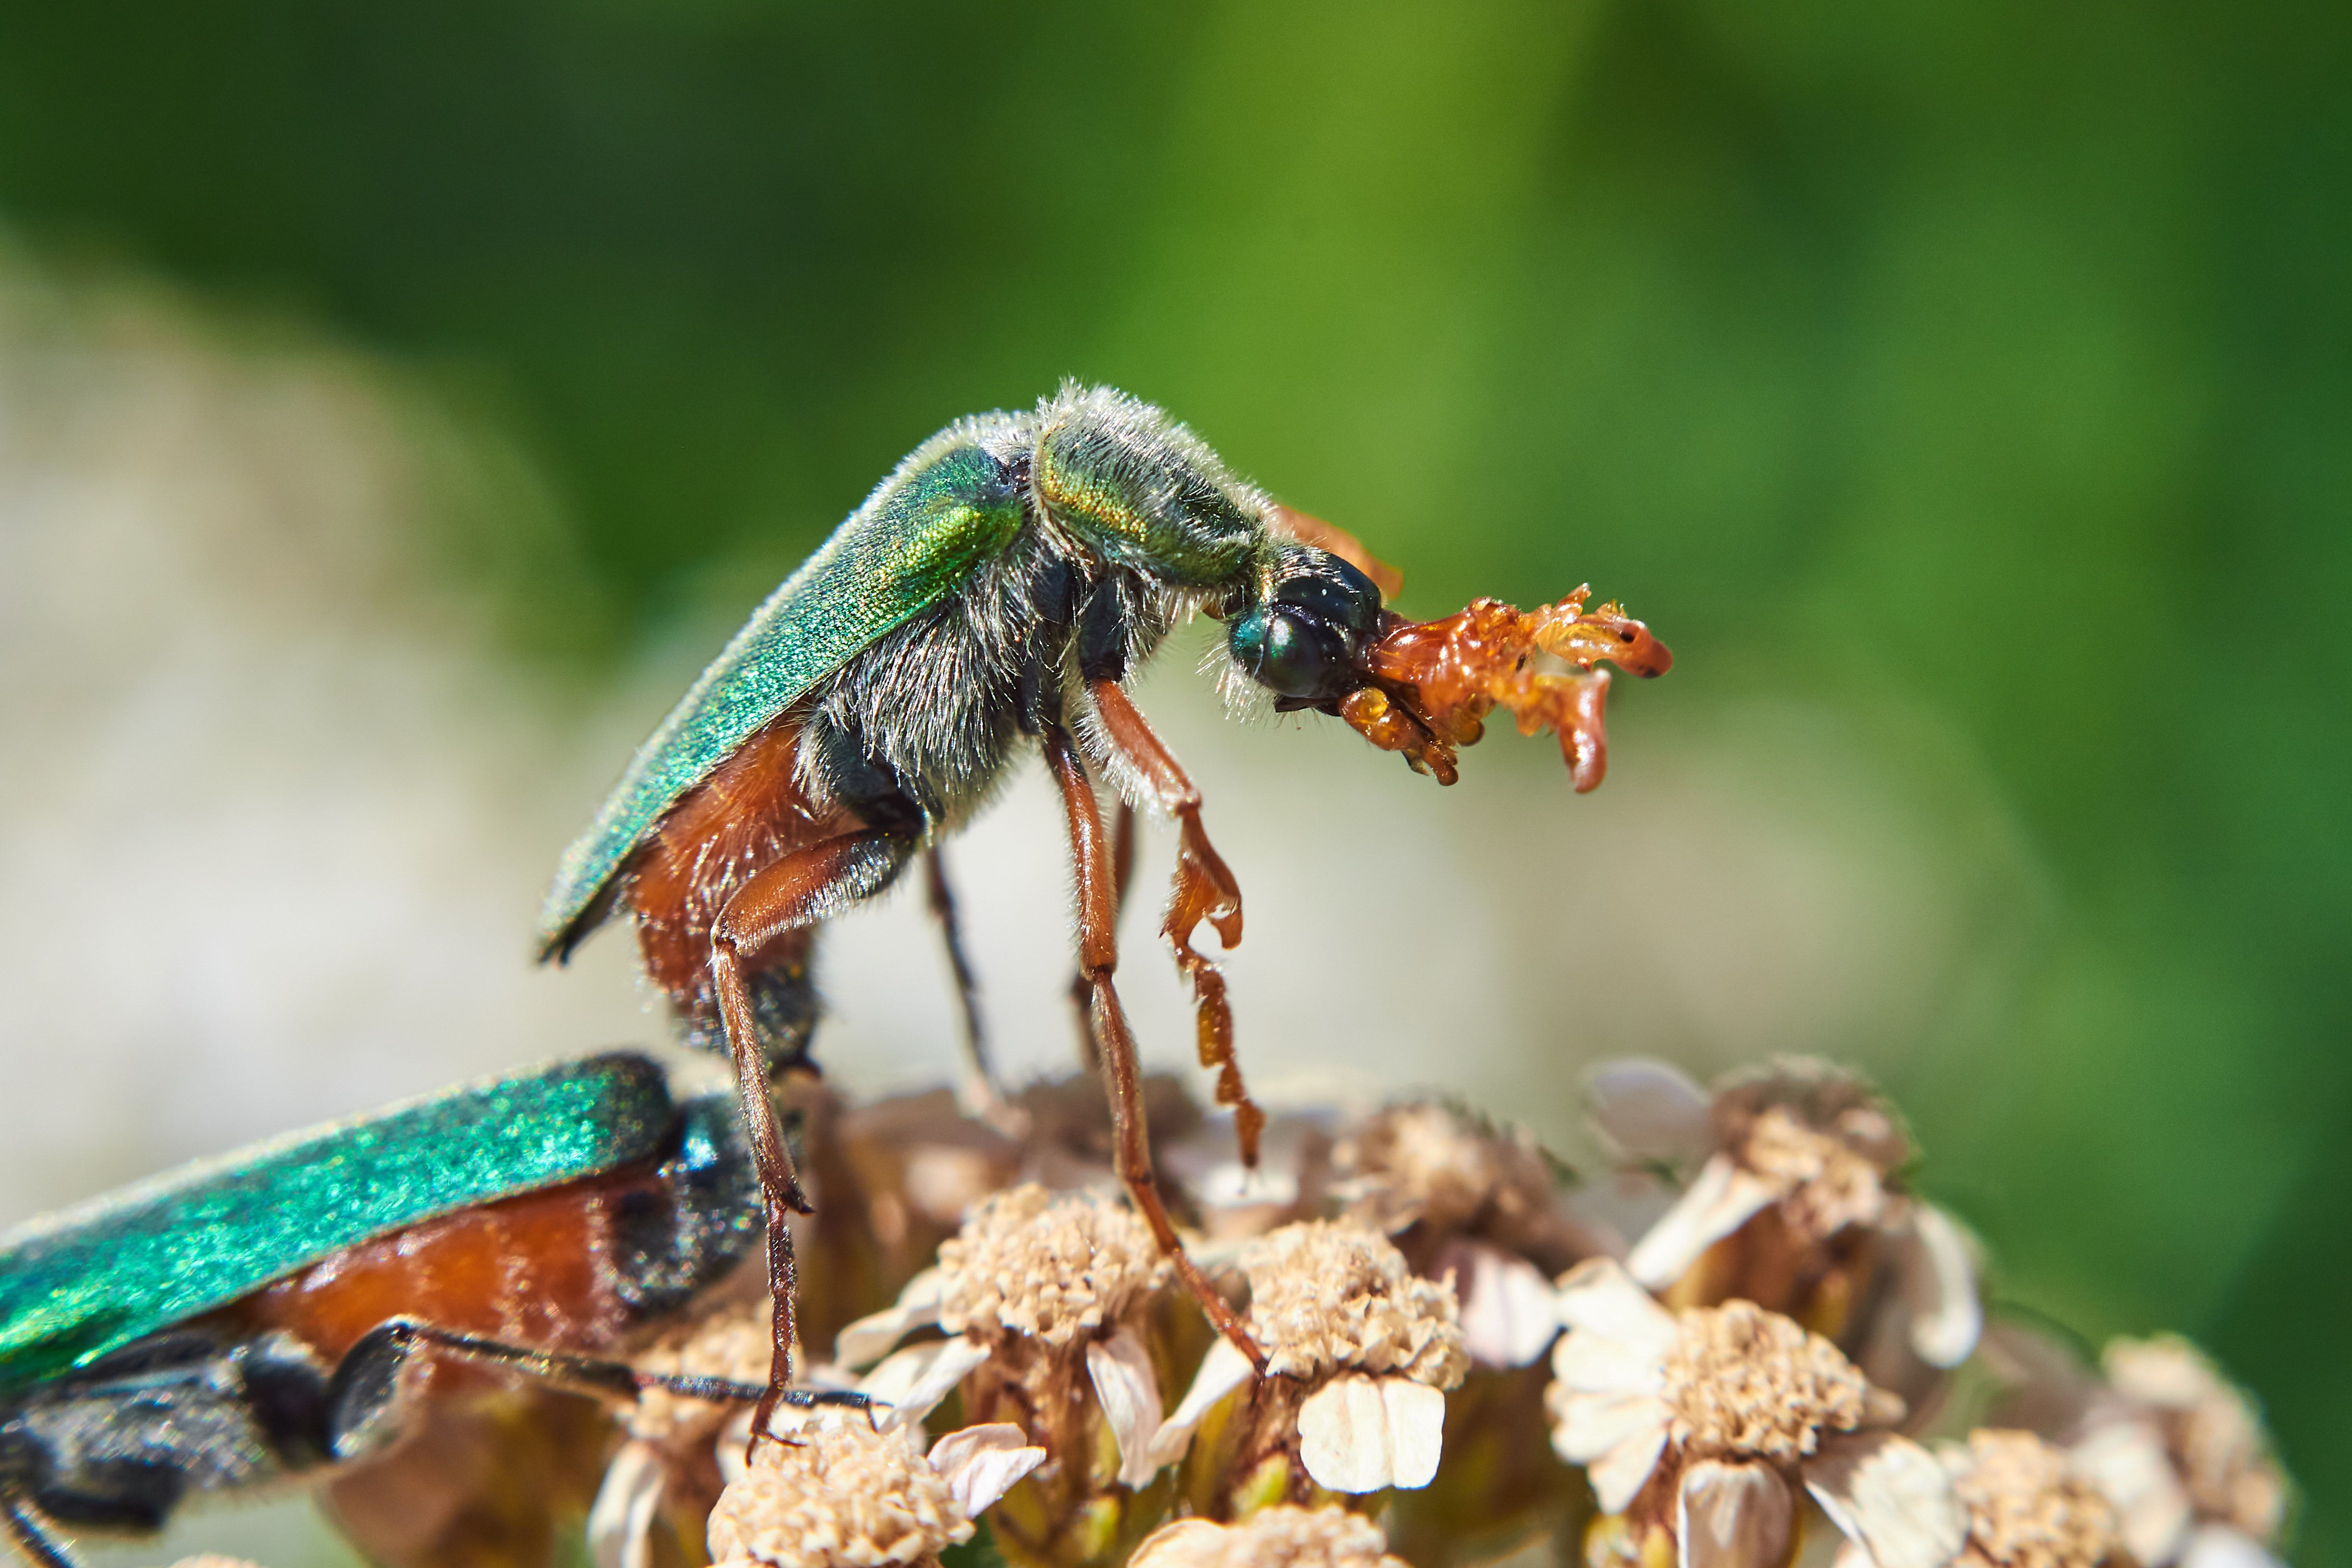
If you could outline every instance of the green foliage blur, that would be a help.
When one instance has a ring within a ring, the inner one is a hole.
[[[2261,1393],[2310,1500],[2297,1559],[2352,1562],[2352,1068],[2346,963],[2352,924],[2352,8],[2294,0],[2142,5],[1693,0],[1174,6],[751,4],[749,0],[214,0],[207,5],[12,2],[0,8],[0,220],[50,263],[146,269],[255,320],[293,320],[385,354],[513,451],[553,530],[488,507],[449,546],[501,589],[520,648],[591,679],[691,605],[763,593],[912,444],[955,413],[1029,402],[1066,374],[1111,381],[1175,409],[1243,468],[1411,566],[1408,610],[1438,614],[1475,593],[1550,597],[1582,575],[1631,599],[1678,651],[1677,681],[1933,713],[1998,781],[2055,891],[2023,984],[1964,1007],[1898,1094],[1948,1186],[2004,1261],[2004,1289],[2094,1335],[2172,1325],[2200,1337]]]

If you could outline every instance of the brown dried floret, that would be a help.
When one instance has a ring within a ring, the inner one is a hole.
[[[2069,1472],[2063,1452],[2024,1432],[1981,1429],[1971,1433],[1964,1449],[1955,1446],[1946,1454],[1956,1492],[1969,1517],[1969,1535],[1958,1562],[1998,1568],[2096,1568],[2120,1552],[2115,1511],[2092,1486]]]
[[[1052,1349],[1064,1349],[1100,1330],[1168,1279],[1171,1268],[1142,1222],[1122,1203],[1099,1194],[1053,1194],[1034,1183],[990,1196],[973,1210],[961,1231],[940,1247],[941,1291],[939,1321],[950,1333],[969,1332],[986,1338],[1030,1336]]]
[[[1144,1541],[1131,1560],[1131,1568],[1406,1568],[1401,1560],[1387,1554],[1381,1531],[1370,1520],[1347,1510],[1279,1505],[1260,1510],[1237,1523],[1223,1525],[1192,1518],[1167,1525]]]
[[[1309,1380],[1342,1370],[1405,1376],[1439,1388],[1453,1387],[1467,1371],[1468,1362],[1452,1288],[1411,1275],[1402,1253],[1382,1237],[1355,1226],[1317,1221],[1285,1226],[1247,1245],[1241,1258],[1252,1291],[1248,1327],[1268,1354],[1268,1373]]]
[[[2143,1339],[2118,1339],[2109,1343],[2101,1356],[2111,1386],[2154,1412],[2190,1504],[2199,1518],[2224,1522],[2263,1542],[2274,1539],[2286,1511],[2288,1487],[2252,1405],[2189,1342],[2174,1334]]]
[[[1741,1300],[1719,1308],[1689,1310],[1678,1315],[1675,1342],[1664,1360],[1664,1395],[1673,1413],[1672,1437],[1696,1458],[1737,1454],[1790,1461],[1814,1453],[1822,1432],[1853,1430],[1864,1424],[1870,1402],[1867,1380],[1832,1344],[1788,1319]]]
[[[970,1539],[974,1529],[948,1480],[917,1448],[908,1428],[879,1432],[865,1419],[808,1425],[789,1443],[762,1443],[746,1474],[729,1486],[710,1517],[708,1542],[714,1564],[757,1563],[772,1568],[873,1568],[934,1562],[940,1549]]]
[[[1558,1209],[1556,1167],[1529,1135],[1443,1104],[1420,1102],[1390,1106],[1347,1136],[1334,1151],[1334,1167],[1357,1193],[1353,1214],[1392,1236],[1417,1225],[1427,1233],[1481,1234],[1538,1260],[1555,1273],[1591,1250],[1590,1238]]]
[[[1728,1077],[1716,1087],[1713,1107],[1718,1146],[1779,1194],[1782,1215],[1801,1243],[1820,1243],[1850,1226],[1876,1224],[1885,1214],[1889,1195],[1885,1180],[1912,1156],[1911,1140],[1890,1107],[1862,1079],[1823,1061],[1795,1058],[1777,1059],[1763,1068]]]

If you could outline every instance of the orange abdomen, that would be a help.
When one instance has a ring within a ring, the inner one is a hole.
[[[591,1353],[608,1353],[636,1324],[637,1317],[622,1297],[613,1260],[613,1237],[621,1204],[669,1201],[653,1168],[641,1164],[429,1220],[333,1255],[225,1308],[222,1315],[250,1332],[284,1329],[312,1347],[331,1367],[358,1339],[387,1319],[401,1316],[520,1346]]]
[[[682,1012],[715,1020],[709,974],[709,933],[714,920],[739,888],[793,850],[866,826],[847,809],[814,805],[801,786],[794,770],[802,723],[789,715],[770,724],[667,811],[633,859],[628,896],[647,973]],[[810,940],[804,935],[782,942],[761,958],[765,968],[803,960]]]

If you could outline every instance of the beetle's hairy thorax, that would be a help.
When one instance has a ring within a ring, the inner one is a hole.
[[[950,835],[994,795],[1018,750],[1032,741],[1024,724],[1024,684],[1043,684],[1051,718],[1079,705],[1072,626],[1049,618],[1044,588],[1058,565],[1071,570],[1082,583],[1106,584],[1122,602],[1130,665],[1150,658],[1188,606],[1177,593],[1133,571],[1089,559],[1041,521],[1032,520],[1005,555],[983,567],[961,592],[885,637],[839,671],[822,691],[814,717],[836,729],[896,782],[921,815],[928,835]],[[820,759],[803,747],[801,775],[813,795],[838,798],[842,793]]]

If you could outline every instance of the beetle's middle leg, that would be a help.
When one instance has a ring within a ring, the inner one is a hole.
[[[1113,1114],[1116,1169],[1161,1248],[1213,1326],[1246,1355],[1262,1374],[1266,1360],[1230,1306],[1186,1252],[1163,1205],[1156,1184],[1140,1090],[1138,1052],[1112,981],[1117,963],[1112,870],[1093,786],[1068,731],[1055,722],[1043,728],[1042,742],[1045,761],[1062,792],[1076,882],[1080,967],[1089,987],[1094,1037],[1101,1048],[1103,1075]]]
[[[884,886],[915,850],[913,838],[869,829],[836,837],[793,850],[750,879],[730,897],[710,927],[709,971],[737,1079],[740,1106],[752,1142],[762,1190],[774,1341],[769,1385],[754,1413],[752,1439],[771,1436],[770,1419],[792,1376],[792,1348],[795,1341],[795,1268],[789,1222],[791,1213],[812,1213],[779,1130],[747,978],[764,952]]]
[[[1132,805],[1122,799],[1116,807],[1111,836],[1111,919],[1114,931],[1123,911],[1134,863],[1136,813]],[[1091,1007],[1092,986],[1082,966],[1073,973],[1068,994],[1079,1037],[1082,1064],[1087,1071],[1100,1073],[1102,1049],[1093,1028]]]
[[[1239,944],[1243,924],[1241,892],[1230,868],[1211,844],[1201,821],[1202,797],[1177,761],[1116,680],[1099,679],[1087,684],[1104,739],[1149,786],[1160,806],[1177,820],[1180,829],[1178,861],[1171,898],[1161,932],[1178,966],[1194,988],[1200,1062],[1217,1071],[1216,1102],[1234,1110],[1236,1135],[1244,1166],[1255,1167],[1265,1115],[1248,1095],[1234,1048],[1234,1025],[1223,978],[1211,961],[1192,946],[1191,936],[1203,920],[1214,928],[1225,950]]]

